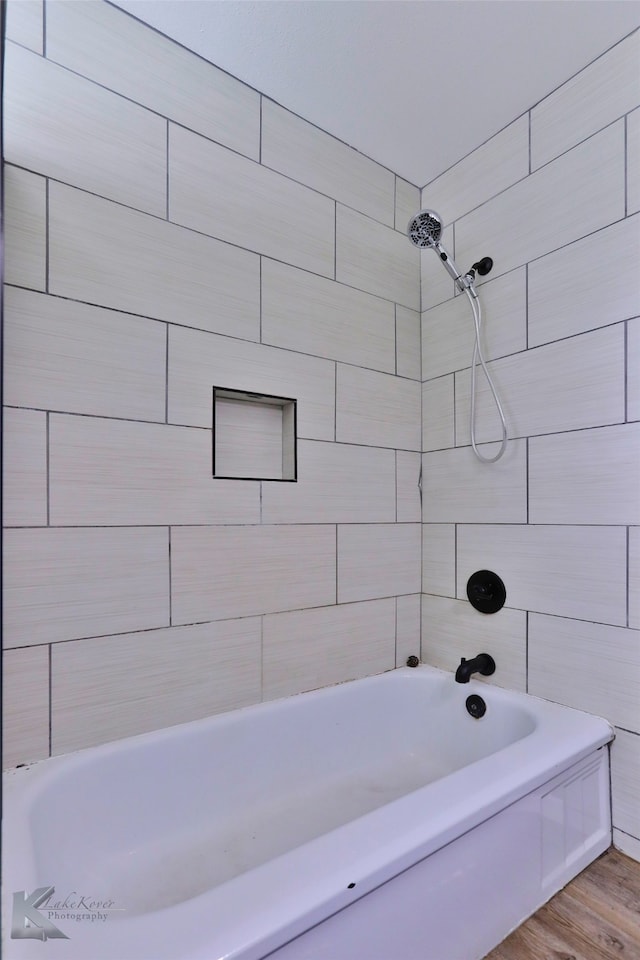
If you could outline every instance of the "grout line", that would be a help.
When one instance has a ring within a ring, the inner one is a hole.
[[[42,0],[42,41],[43,57],[46,58],[47,56],[47,28],[46,30],[47,22],[47,3]]]
[[[529,612],[527,609],[525,612],[525,692],[529,693]]]
[[[338,532],[339,524],[336,524],[335,527],[336,561],[336,584],[335,603],[338,604],[339,590],[339,561],[338,538]]]
[[[395,632],[394,655],[394,666],[397,667],[399,666],[398,661],[398,598],[396,595],[395,600]]]
[[[394,230],[398,230],[397,215],[397,208],[398,186],[398,176],[396,173],[394,176],[394,185],[393,208],[393,226]]]
[[[525,351],[529,351],[529,263],[524,264],[525,272]],[[558,341],[549,341],[553,343]]]
[[[337,200],[334,200],[334,235],[333,239],[334,243],[334,254],[333,277],[332,279],[337,283]]]
[[[395,375],[398,376],[398,321],[397,314],[398,304],[394,302],[394,342],[395,364]]]
[[[172,613],[172,567],[171,544],[171,526],[167,526],[168,536],[168,566],[169,608],[169,627],[173,626]]]
[[[630,619],[630,590],[631,586],[630,579],[630,565],[631,561],[630,552],[630,527],[627,525],[626,532],[626,626],[631,628]]]
[[[338,362],[334,360],[334,414],[333,437],[333,442],[337,442],[337,420],[338,398]]]
[[[453,445],[452,449],[457,449],[458,446],[457,441],[457,428],[456,405],[456,385],[458,374],[458,372],[454,372],[452,377],[453,383],[453,417],[452,415],[453,423]]]
[[[459,526],[456,522],[454,525],[454,598],[458,599],[457,581],[458,567],[458,526]]]
[[[528,435],[525,439],[525,491],[526,513],[526,524],[529,525],[530,519],[530,451],[529,446],[530,442],[530,438]]]
[[[166,220],[170,222],[170,204],[169,200],[170,196],[170,177],[169,173],[170,169],[170,123],[167,118],[166,139]]]
[[[166,323],[165,363],[165,423],[168,424],[168,406],[169,396],[168,392],[169,384],[169,324]]]
[[[528,174],[531,175],[532,171],[532,109],[529,109],[527,114],[528,118],[528,145]]]
[[[628,348],[628,321],[624,321],[624,368],[623,372],[624,380],[624,401],[625,423],[629,422],[628,384],[629,361]]]
[[[48,713],[49,741],[49,756],[52,756],[52,741],[53,737],[52,722],[52,689],[53,685],[52,680],[52,661],[53,663],[52,650],[53,644],[49,642],[48,647],[48,692],[49,696]]]
[[[261,92],[259,95],[259,125],[258,156],[258,163],[262,166],[263,142],[263,110],[264,96]]]
[[[259,343],[263,344],[263,255],[259,255],[258,271],[259,287]]]
[[[625,115],[624,120],[624,149],[623,155],[624,167],[624,213],[625,219],[628,215],[628,181],[629,177],[628,162],[628,115]]]
[[[50,520],[50,412],[46,411],[45,431],[46,453],[46,526],[49,527],[51,525]]]
[[[395,522],[398,523],[398,449],[394,450],[395,466],[395,473],[394,477],[395,487]]]
[[[50,257],[49,253],[50,243],[50,204],[49,199],[50,193],[49,186],[50,182],[48,176],[45,180],[45,290],[45,294],[49,294],[50,282],[49,284],[50,262]]]

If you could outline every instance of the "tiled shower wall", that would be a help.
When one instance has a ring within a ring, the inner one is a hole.
[[[434,256],[423,256],[422,287],[424,502],[422,648],[424,660],[447,669],[485,649],[497,662],[496,682],[606,717],[617,728],[612,757],[614,839],[617,845],[640,860],[640,206],[640,33],[634,33],[422,190],[422,206],[439,210],[447,226],[444,237],[462,270],[485,254],[494,258],[494,269],[479,288],[485,314],[484,344],[491,372],[503,402],[511,438],[504,458],[491,466],[477,462],[470,449],[469,404],[473,325],[466,297],[454,296],[451,283]],[[466,580],[477,569],[491,569],[504,579],[508,597],[503,611],[489,617],[476,612],[466,600]],[[476,436],[487,444],[500,438],[500,424],[481,374]]]
[[[418,189],[105,2],[11,2],[8,11],[5,99],[6,202],[5,427],[5,765],[12,765],[393,667],[418,651],[420,622],[420,367],[419,256],[404,237],[405,224],[420,202]],[[212,385],[294,398],[298,401],[298,483],[211,479]]]
[[[423,431],[420,437],[419,260],[404,237],[405,223],[420,204],[419,190],[104,2],[30,2],[9,3],[5,126],[7,246],[5,420],[5,763],[9,765],[391,667],[416,651],[419,628],[420,558],[419,451],[424,449],[423,656],[450,670],[460,658],[487,649],[499,662],[495,681],[605,715],[618,727],[612,762],[616,843],[640,857],[640,690],[639,319],[640,125],[637,34],[623,42],[426,188],[421,201],[444,214],[445,239],[462,267],[488,253],[496,264],[482,287],[486,349],[507,413],[511,439],[505,459],[494,465],[477,464],[470,452],[467,416],[472,330],[466,299],[456,297],[436,257],[422,255]],[[299,483],[211,479],[211,385],[298,398]],[[484,566],[498,571],[507,585],[507,608],[491,618],[476,614],[464,600],[467,576]],[[482,379],[477,431],[482,442],[497,438],[496,422]]]

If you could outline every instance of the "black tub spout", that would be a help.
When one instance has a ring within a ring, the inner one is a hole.
[[[495,661],[489,654],[481,653],[474,658],[469,660],[462,658],[455,675],[456,682],[461,683],[468,683],[474,673],[479,673],[484,676],[492,675],[495,671],[496,667]]]

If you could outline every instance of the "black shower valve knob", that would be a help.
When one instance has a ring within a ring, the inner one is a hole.
[[[506,590],[503,582],[499,576],[491,571],[481,570],[471,575],[467,583],[467,598],[474,608],[483,613],[488,614],[494,613],[502,608],[506,600]]]

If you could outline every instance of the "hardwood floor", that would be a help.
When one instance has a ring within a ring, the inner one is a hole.
[[[640,960],[640,864],[611,848],[557,894],[491,952],[484,960]]]

